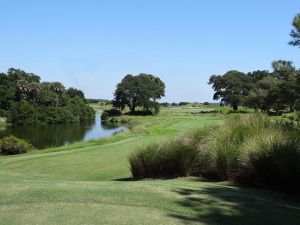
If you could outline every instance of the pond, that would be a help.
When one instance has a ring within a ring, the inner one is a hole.
[[[106,137],[112,136],[114,134],[128,129],[127,127],[112,123],[101,122],[100,115],[96,115],[95,121],[91,121],[82,123],[77,123],[60,125],[50,125],[28,126],[22,126],[8,127],[4,130],[0,130],[0,138],[6,136],[12,135],[26,140],[33,145],[36,149],[43,149],[51,147],[55,147],[67,145],[77,142],[84,141]]]

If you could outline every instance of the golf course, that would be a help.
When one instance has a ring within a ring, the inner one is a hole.
[[[297,224],[300,220],[300,207],[299,198],[285,193],[267,190],[234,186],[227,182],[205,182],[195,177],[188,177],[172,179],[146,179],[138,181],[132,181],[128,158],[129,154],[139,147],[155,142],[166,140],[196,128],[220,125],[227,119],[228,115],[216,113],[200,113],[211,109],[200,107],[163,107],[158,115],[150,116],[121,116],[129,121],[131,129],[111,137],[87,142],[82,142],[67,146],[42,150],[34,150],[25,154],[0,157],[0,218],[1,224],[126,224],[285,224]]]
[[[298,1],[277,1],[164,0],[64,1],[0,1],[0,51],[0,225],[300,225],[300,13]]]

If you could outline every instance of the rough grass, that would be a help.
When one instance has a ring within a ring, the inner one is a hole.
[[[300,221],[300,207],[299,202],[296,198],[269,191],[231,187],[224,184],[199,182],[193,179],[187,179],[131,181],[126,181],[130,175],[129,165],[127,161],[128,154],[136,148],[157,141],[165,140],[194,128],[222,123],[224,117],[216,116],[180,115],[167,110],[157,116],[149,117],[129,117],[135,124],[133,131],[123,133],[107,139],[81,143],[65,147],[32,152],[21,155],[0,157],[0,224],[8,225],[13,224],[44,224],[133,224],[258,224],[294,224]]]
[[[134,178],[153,178],[164,177],[164,178],[181,176],[196,175],[210,179],[215,179],[221,181],[236,181],[250,185],[257,185],[283,189],[287,191],[297,192],[300,188],[300,146],[299,131],[287,129],[281,124],[271,121],[268,117],[261,114],[249,114],[245,116],[234,116],[226,121],[224,125],[212,128],[202,128],[181,136],[177,139],[141,147],[129,156],[129,162],[131,167],[131,171]]]

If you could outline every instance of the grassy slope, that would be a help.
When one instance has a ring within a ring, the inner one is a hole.
[[[140,145],[170,137],[193,127],[209,125],[221,122],[222,118],[214,116],[191,116],[189,107],[178,110],[169,108],[164,110],[158,117],[135,117],[134,121],[136,125],[132,132],[120,134],[109,139],[81,144],[60,148],[33,152],[23,155],[0,158],[0,218],[1,224],[181,224],[185,223],[198,224],[297,224],[300,220],[300,203],[281,194],[258,190],[235,188],[221,184],[197,182],[190,179],[183,179],[133,182],[127,181],[112,181],[129,177],[130,173],[128,166],[127,157],[130,152]]]

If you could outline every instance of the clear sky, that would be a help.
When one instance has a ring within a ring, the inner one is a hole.
[[[231,69],[235,69],[245,72],[261,69],[270,69],[271,60],[280,59],[291,60],[300,68],[300,48],[292,47],[287,44],[290,40],[289,33],[292,28],[291,23],[293,18],[300,10],[300,1],[296,0],[159,0],[94,0],[69,1],[65,0],[25,0],[0,0],[0,72],[6,72],[9,67],[19,68],[40,75],[43,81],[59,81],[68,87],[72,86],[83,90],[88,98],[105,98],[110,99],[117,83],[127,74],[150,73],[159,77],[166,83],[166,96],[162,101],[212,101],[212,88],[206,83],[211,74],[222,74]]]

